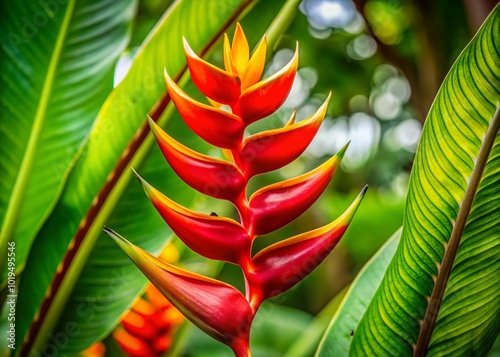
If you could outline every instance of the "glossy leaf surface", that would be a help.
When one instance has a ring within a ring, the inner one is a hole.
[[[500,249],[500,138],[498,132],[500,125],[500,112],[497,108],[500,96],[500,7],[497,6],[478,33],[462,53],[448,74],[429,113],[416,155],[411,177],[401,241],[382,283],[355,333],[350,352],[352,356],[371,354],[379,356],[412,355],[443,356],[486,355],[500,331],[500,261],[497,256]],[[437,300],[428,301],[435,288],[444,289],[442,304]],[[437,314],[436,324],[422,328],[433,314]],[[430,338],[429,344],[422,342],[426,332]],[[450,278],[442,272],[451,272]]]
[[[316,357],[343,356],[348,356],[349,349],[355,332],[358,325],[370,302],[379,286],[400,241],[401,229],[399,229],[379,250],[362,269],[351,284],[337,311],[333,317],[321,341],[316,353]]]
[[[35,235],[46,216],[51,210],[74,159],[100,107],[113,87],[113,73],[116,60],[129,40],[130,22],[135,11],[136,0],[108,1],[56,1],[42,2],[34,1],[2,2],[0,6],[0,52],[1,64],[0,85],[2,92],[0,104],[0,213],[0,274],[3,274],[5,251],[8,239],[15,242],[17,267],[22,268]],[[0,288],[6,276],[0,275]],[[106,46],[96,46],[96,43],[106,43]]]

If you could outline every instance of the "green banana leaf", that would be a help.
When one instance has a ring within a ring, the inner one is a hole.
[[[80,1],[72,0],[63,2],[29,0],[25,1],[2,1],[0,5],[0,85],[2,92],[0,99],[0,249],[0,282],[5,281],[4,259],[8,240],[16,243],[16,260],[18,271],[22,269],[30,247],[36,233],[53,206],[76,154],[100,108],[113,86],[113,73],[116,60],[127,44],[130,36],[130,24],[136,8],[136,0],[106,1]]]
[[[500,331],[500,208],[500,116],[498,108],[500,97],[500,7],[497,6],[474,38],[462,53],[448,74],[432,106],[424,128],[412,171],[404,218],[401,242],[378,290],[355,332],[349,355],[404,356],[468,356],[482,356],[487,354]],[[438,293],[441,289],[445,292],[442,301]],[[433,327],[433,317],[437,315],[437,321]]]
[[[393,257],[400,240],[401,234],[400,228],[379,250],[365,265],[351,285],[339,308],[333,317],[319,345],[316,353],[316,357],[337,356],[335,357],[347,356],[353,336],[359,322],[364,314],[380,283],[390,262]]]
[[[117,160],[147,113],[165,93],[161,67],[166,66],[170,74],[181,73],[185,70],[181,41],[183,33],[195,49],[203,48],[205,53],[242,11],[253,5],[252,1],[241,2],[233,1],[217,7],[213,2],[190,1],[177,1],[159,23],[143,46],[126,78],[111,95],[101,111],[84,153],[69,178],[58,205],[38,236],[25,275],[30,279],[22,281],[20,289],[26,291],[39,290],[37,297],[20,295],[19,303],[28,308],[30,317],[23,318],[23,334],[27,329],[43,298],[41,291],[50,286],[52,277],[57,267],[57,260],[61,261],[67,246],[78,229],[78,222],[85,216],[94,196],[106,178],[104,169],[113,170],[113,160]],[[137,244],[156,252],[165,244],[169,232],[165,224],[152,207],[135,180],[130,183],[130,170],[124,170],[105,203],[100,209],[89,230],[85,233],[82,245],[68,267],[67,276],[60,285],[48,308],[43,323],[35,327],[39,332],[37,337],[29,336],[37,350],[41,348],[51,332],[53,336],[65,335],[69,325],[79,331],[71,335],[68,343],[58,349],[59,354],[71,354],[81,350],[97,339],[106,335],[115,325],[123,312],[140,292],[145,282],[140,273],[127,260],[126,256],[106,237],[101,235],[101,228],[104,223],[130,233]],[[148,157],[141,171],[152,176],[151,182],[168,192],[181,203],[189,205],[192,192],[185,196],[179,179],[175,177],[156,147],[150,154],[151,138],[146,138],[129,164],[137,168]],[[185,139],[186,127],[179,118],[170,122],[173,106],[168,108],[159,119],[160,123],[168,122],[170,133],[192,147]],[[286,19],[295,13],[296,6],[290,12],[290,3],[297,5],[295,1],[288,1]],[[261,21],[261,34],[269,22],[276,16],[275,12],[265,21]],[[126,104],[129,111],[127,117],[122,116]],[[123,119],[136,122],[135,126],[128,125]],[[50,252],[49,260],[39,252]],[[46,347],[56,342],[50,337]],[[142,108],[142,114],[135,106]],[[121,120],[118,127],[115,120]],[[105,138],[99,137],[104,131]],[[153,76],[152,67],[157,75]]]

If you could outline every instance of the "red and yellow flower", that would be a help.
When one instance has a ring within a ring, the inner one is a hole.
[[[138,267],[176,308],[203,331],[232,348],[236,356],[249,356],[249,334],[252,321],[262,302],[289,289],[303,279],[326,258],[339,241],[349,225],[365,193],[366,187],[342,216],[328,225],[276,243],[252,256],[252,243],[257,237],[279,229],[294,220],[312,205],[326,188],[343,158],[347,145],[334,156],[319,167],[298,177],[264,187],[247,198],[246,191],[248,182],[253,176],[281,168],[299,157],[315,136],[325,116],[329,99],[309,118],[295,123],[295,111],[284,127],[244,137],[245,127],[275,112],[284,102],[290,91],[298,67],[298,46],[290,61],[278,72],[262,80],[266,53],[266,38],[261,40],[252,55],[242,29],[238,23],[231,46],[226,35],[224,39],[224,70],[216,67],[199,58],[184,39],[184,49],[193,82],[208,99],[210,106],[192,99],[164,72],[168,93],[187,125],[205,141],[222,149],[228,160],[216,159],[197,152],[174,140],[155,123],[149,119],[152,132],[166,160],[183,181],[203,194],[230,201],[239,212],[239,221],[228,218],[202,214],[181,206],[154,188],[136,173],[152,203],[174,232],[191,249],[207,258],[220,260],[241,266],[246,282],[246,296],[228,284],[183,270],[155,257],[130,243],[109,228],[104,229],[123,249]],[[222,105],[229,107],[230,111],[222,109]]]

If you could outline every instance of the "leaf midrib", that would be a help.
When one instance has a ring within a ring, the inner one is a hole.
[[[39,140],[45,120],[49,101],[52,93],[52,88],[55,80],[56,72],[60,60],[64,42],[68,31],[71,16],[74,10],[75,0],[69,0],[67,7],[50,61],[46,76],[43,84],[41,94],[35,115],[27,146],[22,159],[18,175],[11,195],[8,203],[3,225],[0,232],[0,252],[6,252],[8,241],[14,241],[13,236],[13,232],[18,220],[24,197],[28,180],[30,178]],[[4,270],[5,266],[3,263],[1,270]]]
[[[424,357],[427,351],[446,288],[463,233],[477,192],[489,157],[497,135],[500,129],[500,105],[497,105],[496,111],[487,130],[471,175],[469,183],[459,209],[456,221],[453,226],[450,238],[445,250],[442,263],[438,270],[436,281],[426,311],[415,348],[414,353],[414,357]]]

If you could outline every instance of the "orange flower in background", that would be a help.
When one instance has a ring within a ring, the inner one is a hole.
[[[125,313],[119,325],[112,334],[116,342],[121,348],[125,354],[134,357],[155,357],[163,355],[170,348],[173,338],[178,326],[184,319],[182,314],[150,283],[147,284],[145,294],[134,302],[131,309]],[[105,356],[106,348],[102,342],[96,342],[78,356],[81,357],[101,357]],[[161,259],[168,262],[174,262],[178,261],[179,255],[177,250],[173,244],[169,243],[160,255]]]
[[[172,342],[172,338],[176,331],[176,328],[184,319],[182,315],[152,284],[148,284],[145,294],[134,303],[130,311],[127,312],[123,318],[119,327],[113,332],[113,336],[118,344],[129,356],[136,357],[153,357],[160,356],[168,350]],[[178,259],[178,252],[173,244],[169,243],[159,258],[169,262],[176,262]]]
[[[78,357],[101,357],[105,356],[106,350],[106,349],[105,345],[101,342],[97,342],[93,344],[90,347],[78,354]]]
[[[321,107],[307,119],[295,123],[295,111],[284,127],[244,137],[245,129],[251,124],[277,111],[290,92],[298,65],[298,45],[292,58],[284,68],[261,81],[266,53],[266,38],[262,39],[252,56],[242,28],[238,23],[231,46],[228,37],[224,38],[224,71],[198,57],[184,39],[184,50],[193,82],[208,99],[211,105],[201,103],[191,98],[165,73],[165,79],[169,95],[187,125],[205,141],[222,149],[228,160],[217,159],[197,152],[176,141],[150,119],[151,130],[166,160],[182,180],[201,193],[231,202],[239,212],[239,220],[199,213],[179,205],[154,188],[136,173],[149,199],[176,235],[192,250],[208,258],[225,261],[240,266],[245,279],[246,295],[226,283],[186,271],[152,255],[131,243],[109,228],[103,229],[124,251],[153,284],[184,316],[209,335],[229,346],[238,357],[250,356],[249,339],[251,323],[262,302],[289,289],[309,275],[332,251],[348,227],[366,191],[366,186],[346,211],[335,221],[325,226],[276,243],[252,256],[252,244],[257,237],[280,229],[298,217],[312,205],[326,188],[343,158],[347,145],[319,167],[303,175],[262,188],[247,198],[246,191],[248,182],[253,176],[278,169],[290,163],[303,153],[316,134],[326,114],[330,95]],[[145,327],[153,303],[150,299],[147,305],[134,307],[123,323],[123,330],[116,332],[123,339],[135,333],[134,351],[145,351],[142,356],[153,355],[156,341],[151,341],[148,350],[138,342],[155,332]],[[221,105],[229,106],[229,111],[221,109]]]

